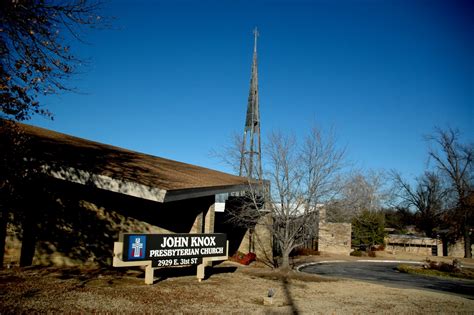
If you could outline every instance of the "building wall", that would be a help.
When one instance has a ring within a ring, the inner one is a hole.
[[[256,254],[258,260],[273,266],[273,236],[269,227],[271,226],[272,219],[270,215],[268,215],[261,218],[252,231],[247,230],[237,250],[243,253],[247,253],[252,252]]]
[[[320,222],[318,230],[318,250],[322,252],[345,255],[349,255],[351,251],[351,223],[334,223]]]
[[[234,211],[242,206],[243,201],[238,198],[240,197],[231,197],[226,203],[224,212],[215,212],[215,224],[216,232],[227,233],[229,241],[229,256],[233,255],[239,251],[245,253],[254,252],[257,256],[257,260],[259,260],[270,265],[273,265],[273,237],[270,229],[271,225],[271,216],[269,215],[263,216],[255,226],[251,228],[238,226],[237,224],[232,222],[229,212]]]
[[[459,258],[463,258],[464,256],[464,242],[462,238],[461,240],[459,240],[454,244],[449,244],[448,247],[448,256],[453,257]],[[472,245],[471,246],[471,252],[474,252],[474,244]]]
[[[34,240],[34,251],[33,264],[48,265],[76,265],[80,264],[103,265],[111,265],[113,247],[113,243],[118,240],[120,233],[201,233],[206,224],[208,231],[213,223],[213,215],[206,215],[214,203],[214,196],[198,198],[166,203],[160,203],[124,195],[94,188],[83,185],[54,180],[47,184],[49,193],[47,197],[32,201],[27,214],[34,218],[33,230]],[[24,238],[22,219],[25,213],[13,212],[11,222],[8,227],[7,247],[4,263],[18,264],[20,257],[21,242]]]
[[[318,209],[318,228],[317,232],[318,238],[318,251],[322,252],[345,255],[350,255],[351,249],[351,239],[352,225],[349,223],[330,223],[326,221],[326,210],[323,206]]]
[[[425,256],[433,256],[433,247],[437,247],[436,248],[437,255],[442,255],[442,242],[436,239],[429,238],[425,237],[417,237],[406,235],[391,235],[393,234],[387,236],[385,240],[386,246],[386,250],[391,251],[395,254],[398,252],[402,252],[420,255]]]
[[[436,252],[437,256],[443,256],[443,243],[441,240],[424,237],[413,237],[402,235],[389,235],[384,242],[387,244],[386,249],[396,254],[398,252],[404,252],[426,256],[433,256],[433,247],[436,247]],[[464,243],[462,239],[453,244],[447,244],[447,254],[449,257],[464,258]],[[472,252],[474,249],[474,243],[471,247]]]
[[[423,256],[432,256],[433,254],[432,250],[432,246],[418,246],[411,244],[388,244],[385,250],[390,251],[394,254],[402,252],[420,255]],[[437,246],[438,250],[438,255],[440,255],[442,248],[441,246]]]

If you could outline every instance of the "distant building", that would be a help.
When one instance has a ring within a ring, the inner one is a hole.
[[[386,250],[395,253],[399,252],[403,252],[422,255],[425,256],[435,256],[442,255],[442,251],[443,243],[439,240],[426,237],[421,237],[413,235],[397,234],[389,234],[385,240],[386,246]]]

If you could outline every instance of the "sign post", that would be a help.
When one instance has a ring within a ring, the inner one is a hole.
[[[204,269],[209,262],[228,259],[228,242],[226,238],[226,234],[217,233],[211,234],[153,234],[127,233],[120,235],[120,241],[114,243],[114,249],[113,266],[117,267],[146,266],[145,281],[146,284],[153,284],[153,275],[154,269],[161,267],[165,267],[191,265],[198,265],[197,270],[197,277],[200,282],[205,276]]]

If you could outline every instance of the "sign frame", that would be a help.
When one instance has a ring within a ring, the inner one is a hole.
[[[113,266],[120,267],[145,266],[145,284],[153,284],[153,269],[181,266],[197,265],[197,277],[200,282],[205,277],[204,273],[205,267],[209,265],[213,261],[220,261],[228,259],[228,244],[227,235],[223,233],[201,233],[197,234],[191,233],[162,234],[140,233],[121,233],[119,236],[119,242],[114,242],[114,249]]]

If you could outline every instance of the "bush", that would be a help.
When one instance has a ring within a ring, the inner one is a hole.
[[[363,252],[359,250],[355,250],[349,254],[351,255],[349,256],[354,256],[359,257],[363,256]]]
[[[409,266],[405,264],[401,264],[397,266],[396,269],[397,270],[402,273],[410,273],[410,270],[411,272],[410,266]]]
[[[444,272],[454,272],[458,271],[458,268],[453,265],[455,264],[452,264],[441,262],[430,261],[429,264],[429,269],[436,270]]]
[[[373,251],[384,251],[385,247],[385,245],[383,244],[378,245],[372,246],[370,250]]]
[[[369,251],[368,252],[368,256],[371,257],[376,257],[376,252],[371,250]]]
[[[252,262],[256,260],[256,254],[251,252],[246,254],[243,253],[238,251],[231,257],[229,257],[229,260],[237,262],[241,264],[248,265]]]
[[[457,271],[455,267],[451,264],[443,263],[441,263],[438,270],[440,271],[447,272],[453,272]]]
[[[237,251],[233,256],[229,257],[229,260],[238,262],[239,261],[244,258],[245,254],[239,251]]]
[[[459,272],[461,268],[460,267],[459,261],[455,259],[452,264],[443,262],[432,261],[428,259],[427,258],[424,268],[427,269],[450,273],[457,272]]]
[[[293,250],[290,256],[305,256],[316,255],[320,255],[320,252],[312,249],[310,248],[306,248],[302,247],[304,248],[298,248]]]
[[[440,262],[435,262],[427,260],[423,267],[406,265],[402,264],[397,267],[397,270],[404,273],[408,273],[421,274],[430,276],[453,277],[474,280],[474,271],[467,269],[463,269],[457,266],[453,260],[453,264]]]
[[[251,252],[250,252],[244,256],[239,262],[240,263],[244,265],[249,265],[251,262],[256,261],[256,254]]]

